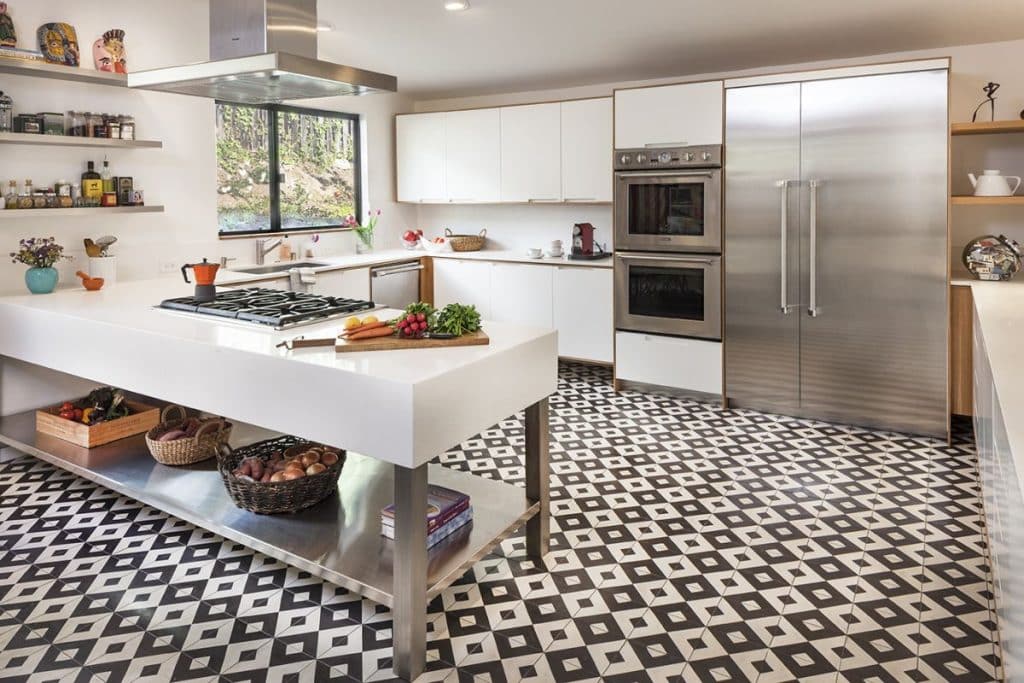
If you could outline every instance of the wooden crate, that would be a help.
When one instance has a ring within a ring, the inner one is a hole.
[[[50,435],[86,448],[91,448],[132,436],[147,432],[159,423],[160,408],[133,401],[126,401],[132,414],[115,420],[89,425],[59,417],[60,405],[37,410],[36,415],[36,426],[37,432]]]

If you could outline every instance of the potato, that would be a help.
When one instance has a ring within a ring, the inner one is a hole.
[[[243,475],[252,477],[252,471],[251,464],[249,460],[243,460],[239,468]]]
[[[282,473],[283,477],[287,480],[294,480],[306,476],[304,471],[293,469],[287,469]]]
[[[251,483],[255,483],[255,481],[252,477],[244,475],[242,475],[237,477],[239,480],[244,481]]]
[[[320,454],[316,452],[309,451],[302,456],[301,461],[304,467],[307,468],[312,465],[320,462],[321,458]]]
[[[272,480],[272,475],[270,471],[268,470],[266,471],[265,471],[263,475],[259,481],[262,483],[268,483]]]
[[[261,479],[263,475],[264,471],[264,467],[262,462],[258,459],[254,459],[250,466],[252,473],[253,479]]]
[[[278,461],[273,463],[273,471],[277,472],[281,472],[286,468],[286,464],[282,461]]]
[[[310,476],[326,472],[327,468],[323,464],[319,463],[312,463],[306,470],[306,474]]]
[[[181,430],[171,430],[158,437],[157,441],[164,442],[176,440],[182,438],[186,436],[185,432]]]
[[[331,466],[337,463],[339,459],[337,454],[330,451],[326,451],[321,457],[320,461],[323,465],[327,466]]]
[[[275,483],[285,481],[288,479],[284,472],[276,472],[270,477],[270,481]]]

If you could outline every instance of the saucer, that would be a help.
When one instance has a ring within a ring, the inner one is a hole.
[[[555,252],[550,250],[545,253],[548,258],[560,258],[564,255],[564,251],[559,251]]]

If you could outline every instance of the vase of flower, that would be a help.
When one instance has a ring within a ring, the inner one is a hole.
[[[357,237],[356,246],[356,250],[357,254],[365,254],[373,252],[374,242],[374,230],[382,212],[379,208],[376,212],[371,211],[365,225],[360,225],[356,220],[354,215],[347,216],[343,224],[343,227],[351,228]]]
[[[63,254],[63,247],[55,242],[54,237],[48,238],[32,238],[24,239],[19,242],[19,251],[10,253],[13,263],[20,263],[30,267],[25,274],[26,286],[32,294],[45,294],[52,293],[56,288],[59,278],[59,274],[55,266],[61,259],[71,259]]]

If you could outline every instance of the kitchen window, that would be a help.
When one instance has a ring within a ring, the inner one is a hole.
[[[240,105],[218,102],[216,109],[217,201],[219,235],[225,236],[339,228],[348,214],[359,216],[361,211],[360,154],[359,120],[356,115],[275,105],[259,106]]]

